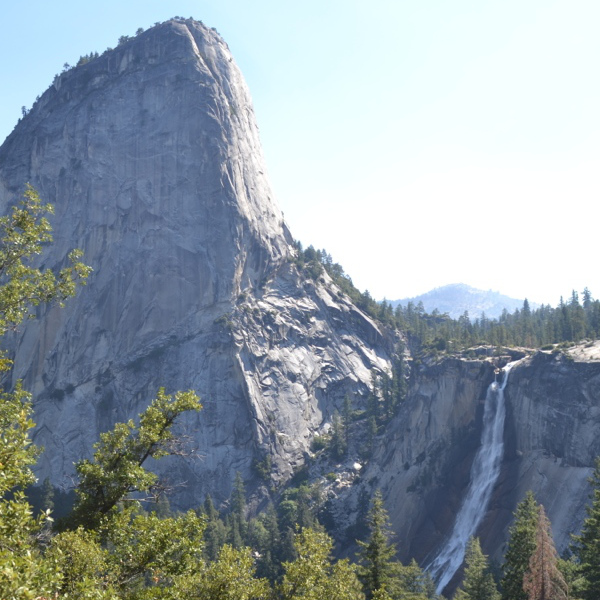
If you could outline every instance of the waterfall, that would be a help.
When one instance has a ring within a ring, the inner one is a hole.
[[[457,516],[451,535],[435,559],[430,563],[428,570],[437,584],[437,594],[441,593],[464,561],[466,545],[470,537],[475,533],[485,514],[495,484],[498,476],[503,455],[503,435],[505,416],[504,390],[506,386],[510,370],[516,361],[507,364],[504,368],[504,378],[500,385],[495,381],[488,387],[485,403],[481,444],[472,464],[469,489]]]

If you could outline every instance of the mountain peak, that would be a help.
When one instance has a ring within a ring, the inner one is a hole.
[[[380,330],[322,275],[316,282],[299,271],[293,260],[293,241],[271,192],[249,91],[225,43],[216,32],[195,21],[172,19],[132,38],[121,38],[119,46],[60,74],[0,148],[0,201],[4,207],[16,201],[28,181],[54,206],[54,242],[44,255],[46,267],[61,265],[72,248],[80,248],[94,272],[82,292],[62,311],[54,307],[17,333],[14,377],[23,379],[36,398],[37,441],[48,449],[39,463],[41,472],[56,481],[72,472],[74,462],[89,453],[92,441],[118,421],[134,418],[161,386],[169,391],[195,389],[201,397],[205,410],[186,423],[206,460],[190,460],[180,465],[179,481],[187,481],[187,507],[208,492],[215,498],[226,499],[236,470],[251,481],[253,463],[272,456],[275,480],[284,481],[305,459],[313,433],[320,430],[347,393],[367,398],[373,369],[387,373],[391,368]]]
[[[495,291],[490,290],[486,291],[478,289],[463,283],[455,283],[439,287],[415,297],[398,300],[392,302],[393,307],[399,304],[405,305],[409,302],[417,303],[422,302],[426,311],[431,312],[436,309],[442,313],[446,313],[451,317],[456,319],[467,311],[471,318],[479,318],[483,312],[489,318],[498,318],[505,309],[509,312],[522,308],[524,300],[512,298]],[[530,303],[530,308],[536,308],[540,305],[535,303]]]
[[[62,73],[0,148],[0,202],[18,195],[25,182],[29,181],[46,201],[54,203],[58,219],[65,220],[74,232],[85,225],[86,234],[77,242],[89,255],[107,244],[106,236],[96,237],[101,228],[112,232],[111,244],[121,244],[135,238],[154,249],[152,255],[194,252],[204,252],[207,265],[220,265],[201,275],[201,305],[228,299],[263,280],[269,268],[289,255],[292,239],[271,193],[250,95],[241,74],[220,35],[196,21],[170,20],[132,38],[91,61]],[[189,241],[177,250],[167,238],[171,231],[179,231],[181,238],[194,239],[192,248]]]

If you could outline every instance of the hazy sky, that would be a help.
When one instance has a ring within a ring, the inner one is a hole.
[[[600,2],[596,0],[306,0],[299,2],[256,0],[181,1],[177,0],[106,0],[98,2],[30,0],[24,8],[12,3],[3,6],[0,27],[0,140],[10,133],[20,115],[44,91],[65,62],[76,63],[80,55],[116,46],[118,38],[176,15],[196,18],[217,29],[228,43],[250,86],[274,191],[294,236],[305,244],[327,249],[361,289],[368,289],[374,297],[392,299],[419,294],[437,286],[458,282],[555,305],[560,297],[587,286],[600,298],[600,271],[597,266],[600,201]]]

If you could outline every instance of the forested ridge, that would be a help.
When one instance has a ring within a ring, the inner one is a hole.
[[[209,496],[202,505],[185,513],[172,512],[158,477],[144,467],[147,460],[187,452],[172,430],[181,413],[202,410],[201,401],[192,390],[168,394],[162,389],[137,420],[118,424],[99,439],[92,459],[78,461],[74,507],[54,522],[52,488],[47,483],[35,509],[27,490],[35,479],[31,469],[41,451],[31,444],[29,433],[35,423],[30,395],[19,386],[3,393],[0,402],[0,599],[80,598],[85,599],[233,599],[432,600],[437,597],[430,577],[414,562],[404,566],[395,560],[396,549],[380,493],[364,505],[364,519],[355,532],[360,548],[352,560],[333,558],[334,542],[320,522],[325,514],[318,484],[300,481],[279,492],[275,502],[256,517],[249,514],[243,482],[238,474],[230,501],[217,509]],[[562,598],[589,600],[600,598],[600,461],[591,480],[592,495],[587,518],[568,559],[558,559],[544,510],[529,493],[517,508],[503,567],[493,574],[476,538],[469,541],[464,578],[454,598],[462,600],[546,600]],[[366,293],[360,293],[341,269],[325,252],[299,250],[296,263],[307,275],[317,279],[325,268],[340,288],[373,317],[406,332],[412,345],[428,351],[446,351],[475,343],[518,344],[529,335],[550,335],[542,343],[597,337],[598,304],[586,291],[581,305],[576,294],[556,309],[520,310],[488,326],[486,319],[453,321],[442,315],[427,315],[416,306],[392,311],[387,303],[377,303]],[[52,239],[46,215],[52,207],[42,205],[35,191],[28,187],[24,201],[0,221],[0,335],[16,326],[40,304],[66,301],[91,272],[77,251],[71,254],[71,264],[57,274],[35,268],[33,260]],[[402,360],[391,377],[375,380],[382,401],[372,402],[366,414],[375,428],[384,426],[404,396]],[[328,452],[339,455],[345,452],[351,410],[340,417],[327,442]],[[491,342],[491,332],[505,331],[506,340]],[[256,464],[257,471],[268,471],[268,464]],[[2,368],[10,368],[9,358],[3,357]]]
[[[561,297],[556,308],[546,304],[532,310],[526,298],[522,307],[510,314],[506,309],[498,319],[487,318],[484,313],[470,316],[466,311],[458,320],[436,310],[428,314],[421,303],[408,302],[405,306],[399,305],[394,308],[386,301],[377,302],[368,291],[362,292],[356,288],[340,264],[334,262],[327,250],[316,250],[311,246],[305,249],[297,242],[298,263],[310,277],[318,278],[324,269],[342,291],[350,296],[356,305],[372,317],[407,334],[412,347],[417,350],[444,351],[454,351],[478,345],[507,346],[519,346],[529,348],[537,348],[551,344],[599,339],[600,335],[600,300],[594,299],[590,290],[586,287],[580,294],[573,289],[566,300]]]

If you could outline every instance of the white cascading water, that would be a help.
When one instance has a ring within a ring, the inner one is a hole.
[[[463,562],[467,542],[474,533],[485,515],[490,498],[499,473],[504,450],[503,435],[505,416],[504,390],[506,386],[510,370],[517,361],[506,364],[503,370],[504,376],[500,385],[495,381],[488,387],[485,403],[481,444],[472,464],[469,489],[458,514],[450,537],[437,556],[428,567],[428,571],[437,583],[437,593],[440,594],[452,578]]]

